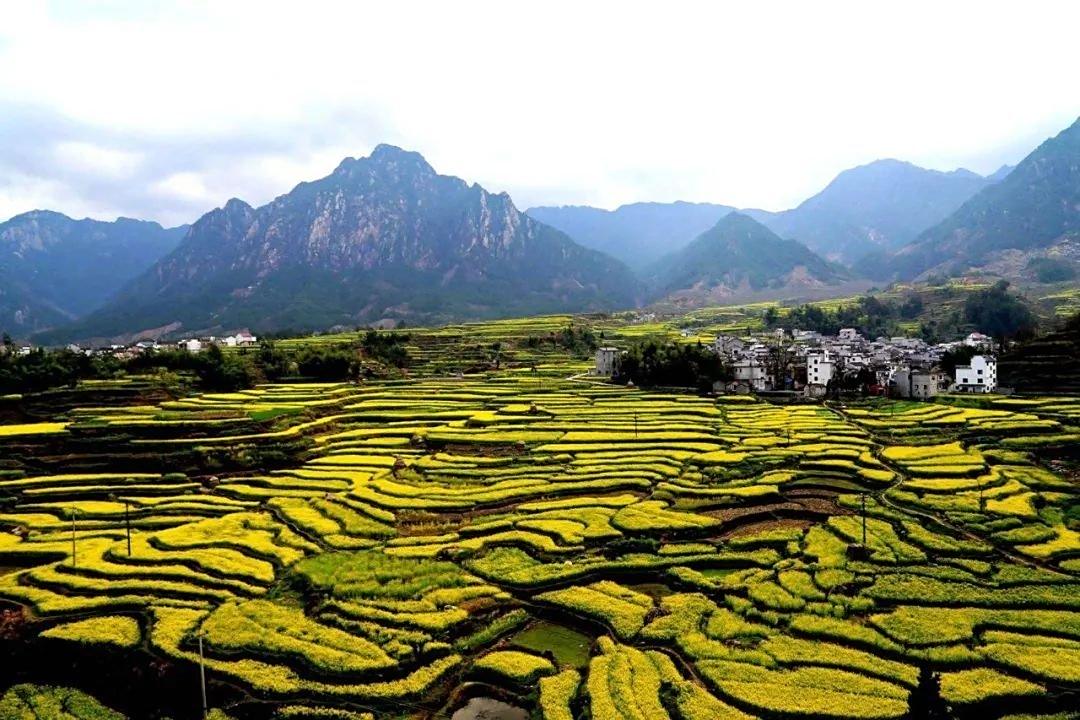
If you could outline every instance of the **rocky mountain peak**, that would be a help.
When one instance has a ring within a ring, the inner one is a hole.
[[[346,157],[337,167],[331,177],[348,178],[368,177],[372,173],[385,177],[396,177],[417,176],[430,177],[438,174],[420,153],[406,150],[396,146],[384,143],[376,146],[369,156],[360,158]]]
[[[72,329],[72,336],[106,336],[181,323],[186,331],[209,329],[241,320],[253,329],[321,327],[376,321],[388,317],[427,322],[470,317],[619,307],[633,304],[639,286],[624,265],[578,245],[558,231],[519,213],[506,193],[493,194],[456,177],[439,175],[420,154],[383,144],[365,158],[344,160],[330,176],[297,185],[293,190],[256,209],[235,198],[197,221],[179,247],[129,286],[108,307],[86,319],[83,329]]]
[[[251,211],[253,208],[246,202],[238,198],[233,197],[227,201],[223,209],[228,213],[242,213]]]

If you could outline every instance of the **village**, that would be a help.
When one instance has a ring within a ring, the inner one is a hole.
[[[996,355],[997,345],[991,337],[975,331],[954,342],[931,344],[921,339],[899,336],[867,339],[854,328],[842,328],[835,337],[815,331],[778,329],[749,335],[717,334],[711,346],[729,372],[727,378],[713,384],[713,392],[720,394],[749,394],[822,398],[851,392],[905,399],[928,399],[945,392],[992,393],[1008,394],[1010,389],[999,386]],[[258,346],[258,338],[245,330],[232,335],[182,339],[168,343],[150,340],[92,348],[69,345],[67,350],[81,354],[111,356],[120,360],[130,360],[149,352],[176,350],[197,354],[212,347],[247,348]],[[593,376],[610,377],[618,375],[623,349],[605,345],[596,350]],[[34,349],[28,345],[13,346],[5,350],[24,356]],[[955,363],[945,361],[953,354]]]
[[[975,331],[955,342],[930,344],[918,338],[900,337],[866,339],[855,328],[842,328],[835,337],[797,329],[790,333],[779,327],[776,331],[745,336],[719,334],[711,346],[730,370],[730,379],[714,384],[714,392],[738,394],[796,394],[818,398],[849,391],[899,398],[928,399],[945,392],[1007,393],[1009,389],[998,386],[997,376],[996,343],[988,336]],[[594,375],[613,376],[618,372],[621,351],[614,347],[601,347],[596,351]],[[948,354],[971,355],[970,360],[956,365],[950,372],[942,365]]]
[[[167,350],[177,350],[198,353],[212,346],[231,348],[254,347],[259,343],[257,337],[244,330],[236,334],[221,337],[211,336],[200,338],[188,338],[173,342],[161,342],[154,340],[144,340],[128,344],[113,344],[100,347],[84,347],[77,344],[69,344],[65,349],[78,354],[111,356],[121,360],[129,360],[145,353]],[[0,349],[0,352],[12,352],[18,355],[28,355],[36,349],[33,345],[10,343],[11,350]]]

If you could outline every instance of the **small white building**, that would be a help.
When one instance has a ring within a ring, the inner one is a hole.
[[[596,350],[594,374],[609,377],[613,376],[618,368],[620,353],[618,349],[614,347],[601,347]]]
[[[714,345],[714,351],[720,355],[729,357],[744,350],[745,344],[740,338],[729,335],[719,335],[715,338]]]
[[[960,365],[956,366],[954,390],[960,392],[989,393],[994,392],[997,387],[997,373],[996,360],[993,356],[981,355],[976,355],[972,357],[969,365]]]
[[[976,348],[992,348],[993,344],[993,339],[987,335],[977,332],[972,332],[962,341],[963,345]]]
[[[856,328],[841,328],[838,336],[840,340],[849,342],[857,340],[861,337]]]
[[[806,342],[817,341],[822,338],[821,333],[817,331],[793,329],[792,334],[794,340],[798,342]]]
[[[806,357],[807,367],[807,385],[814,385],[827,386],[833,377],[835,366],[835,361],[828,349],[822,350],[824,351],[808,353]]]
[[[202,342],[198,339],[193,338],[179,342],[179,348],[192,353],[196,353],[201,351],[203,347]]]
[[[755,357],[751,356],[734,363],[732,367],[736,385],[743,384],[752,391],[766,391],[771,389],[772,379],[765,364]]]

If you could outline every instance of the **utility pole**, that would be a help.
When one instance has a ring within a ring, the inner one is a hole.
[[[866,538],[866,494],[862,492],[861,497],[862,523],[862,544],[865,549],[867,541]]]
[[[131,555],[131,529],[129,507],[129,501],[125,498],[125,520],[127,540],[127,553],[130,558]]]
[[[203,648],[203,642],[202,631],[198,635],[199,662],[200,666],[200,682],[202,705],[202,716],[205,720],[208,714],[205,674],[205,668]]]

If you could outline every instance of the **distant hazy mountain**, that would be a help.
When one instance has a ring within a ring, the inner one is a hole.
[[[535,207],[526,211],[530,216],[562,231],[584,246],[607,253],[621,260],[636,271],[642,271],[665,254],[680,249],[735,208],[722,205],[683,202],[665,203],[644,202],[624,205],[612,211],[585,206]]]
[[[1034,260],[1044,258],[1073,265],[1080,260],[1080,125],[1080,120],[1039,146],[1000,181],[985,188],[942,222],[922,233],[915,242],[899,251],[890,259],[888,267],[897,277],[909,279],[931,272],[950,272],[981,268],[1006,276],[1017,276]]]
[[[923,231],[944,219],[992,181],[964,169],[946,172],[925,169],[899,160],[885,159],[843,171],[820,192],[793,209],[777,213],[753,210],[746,212],[781,236],[798,240],[814,251],[829,259],[851,264],[870,252],[896,249],[913,240]]]
[[[1015,166],[1004,164],[994,172],[986,177],[992,182],[999,182],[1005,178],[1014,168]]]
[[[826,261],[797,241],[783,239],[747,215],[740,213],[730,213],[684,248],[660,260],[656,265],[652,284],[657,294],[693,304],[753,297],[766,292],[784,295],[836,285],[850,279],[850,274],[844,269]]]
[[[155,328],[197,332],[248,326],[251,330],[319,328],[389,319],[417,322],[626,307],[635,303],[639,285],[622,262],[576,244],[564,234],[519,212],[505,193],[496,195],[454,177],[440,176],[419,154],[382,144],[367,158],[345,160],[327,177],[301,185],[258,209],[235,199],[197,220],[178,247],[128,286],[111,304],[64,331],[68,337],[107,337]]]
[[[947,172],[928,170],[906,162],[886,159],[841,172],[827,187],[792,210],[775,212],[753,209],[740,210],[783,237],[798,240],[825,258],[850,265],[871,252],[894,250],[914,240],[920,233],[944,219],[978,191],[1007,174],[1010,168],[1004,166],[988,179],[963,169]],[[538,207],[527,210],[530,215],[563,231],[582,244],[608,253],[626,262],[633,269],[646,275],[651,264],[666,254],[680,249],[736,208],[723,205],[678,202],[672,203],[635,203],[610,211],[585,206]]]
[[[56,212],[38,210],[22,214],[0,224],[0,329],[18,337],[77,318],[99,307],[124,285],[176,246],[186,230],[186,226],[164,230],[158,223],[121,218],[111,223],[88,219],[76,220]]]

